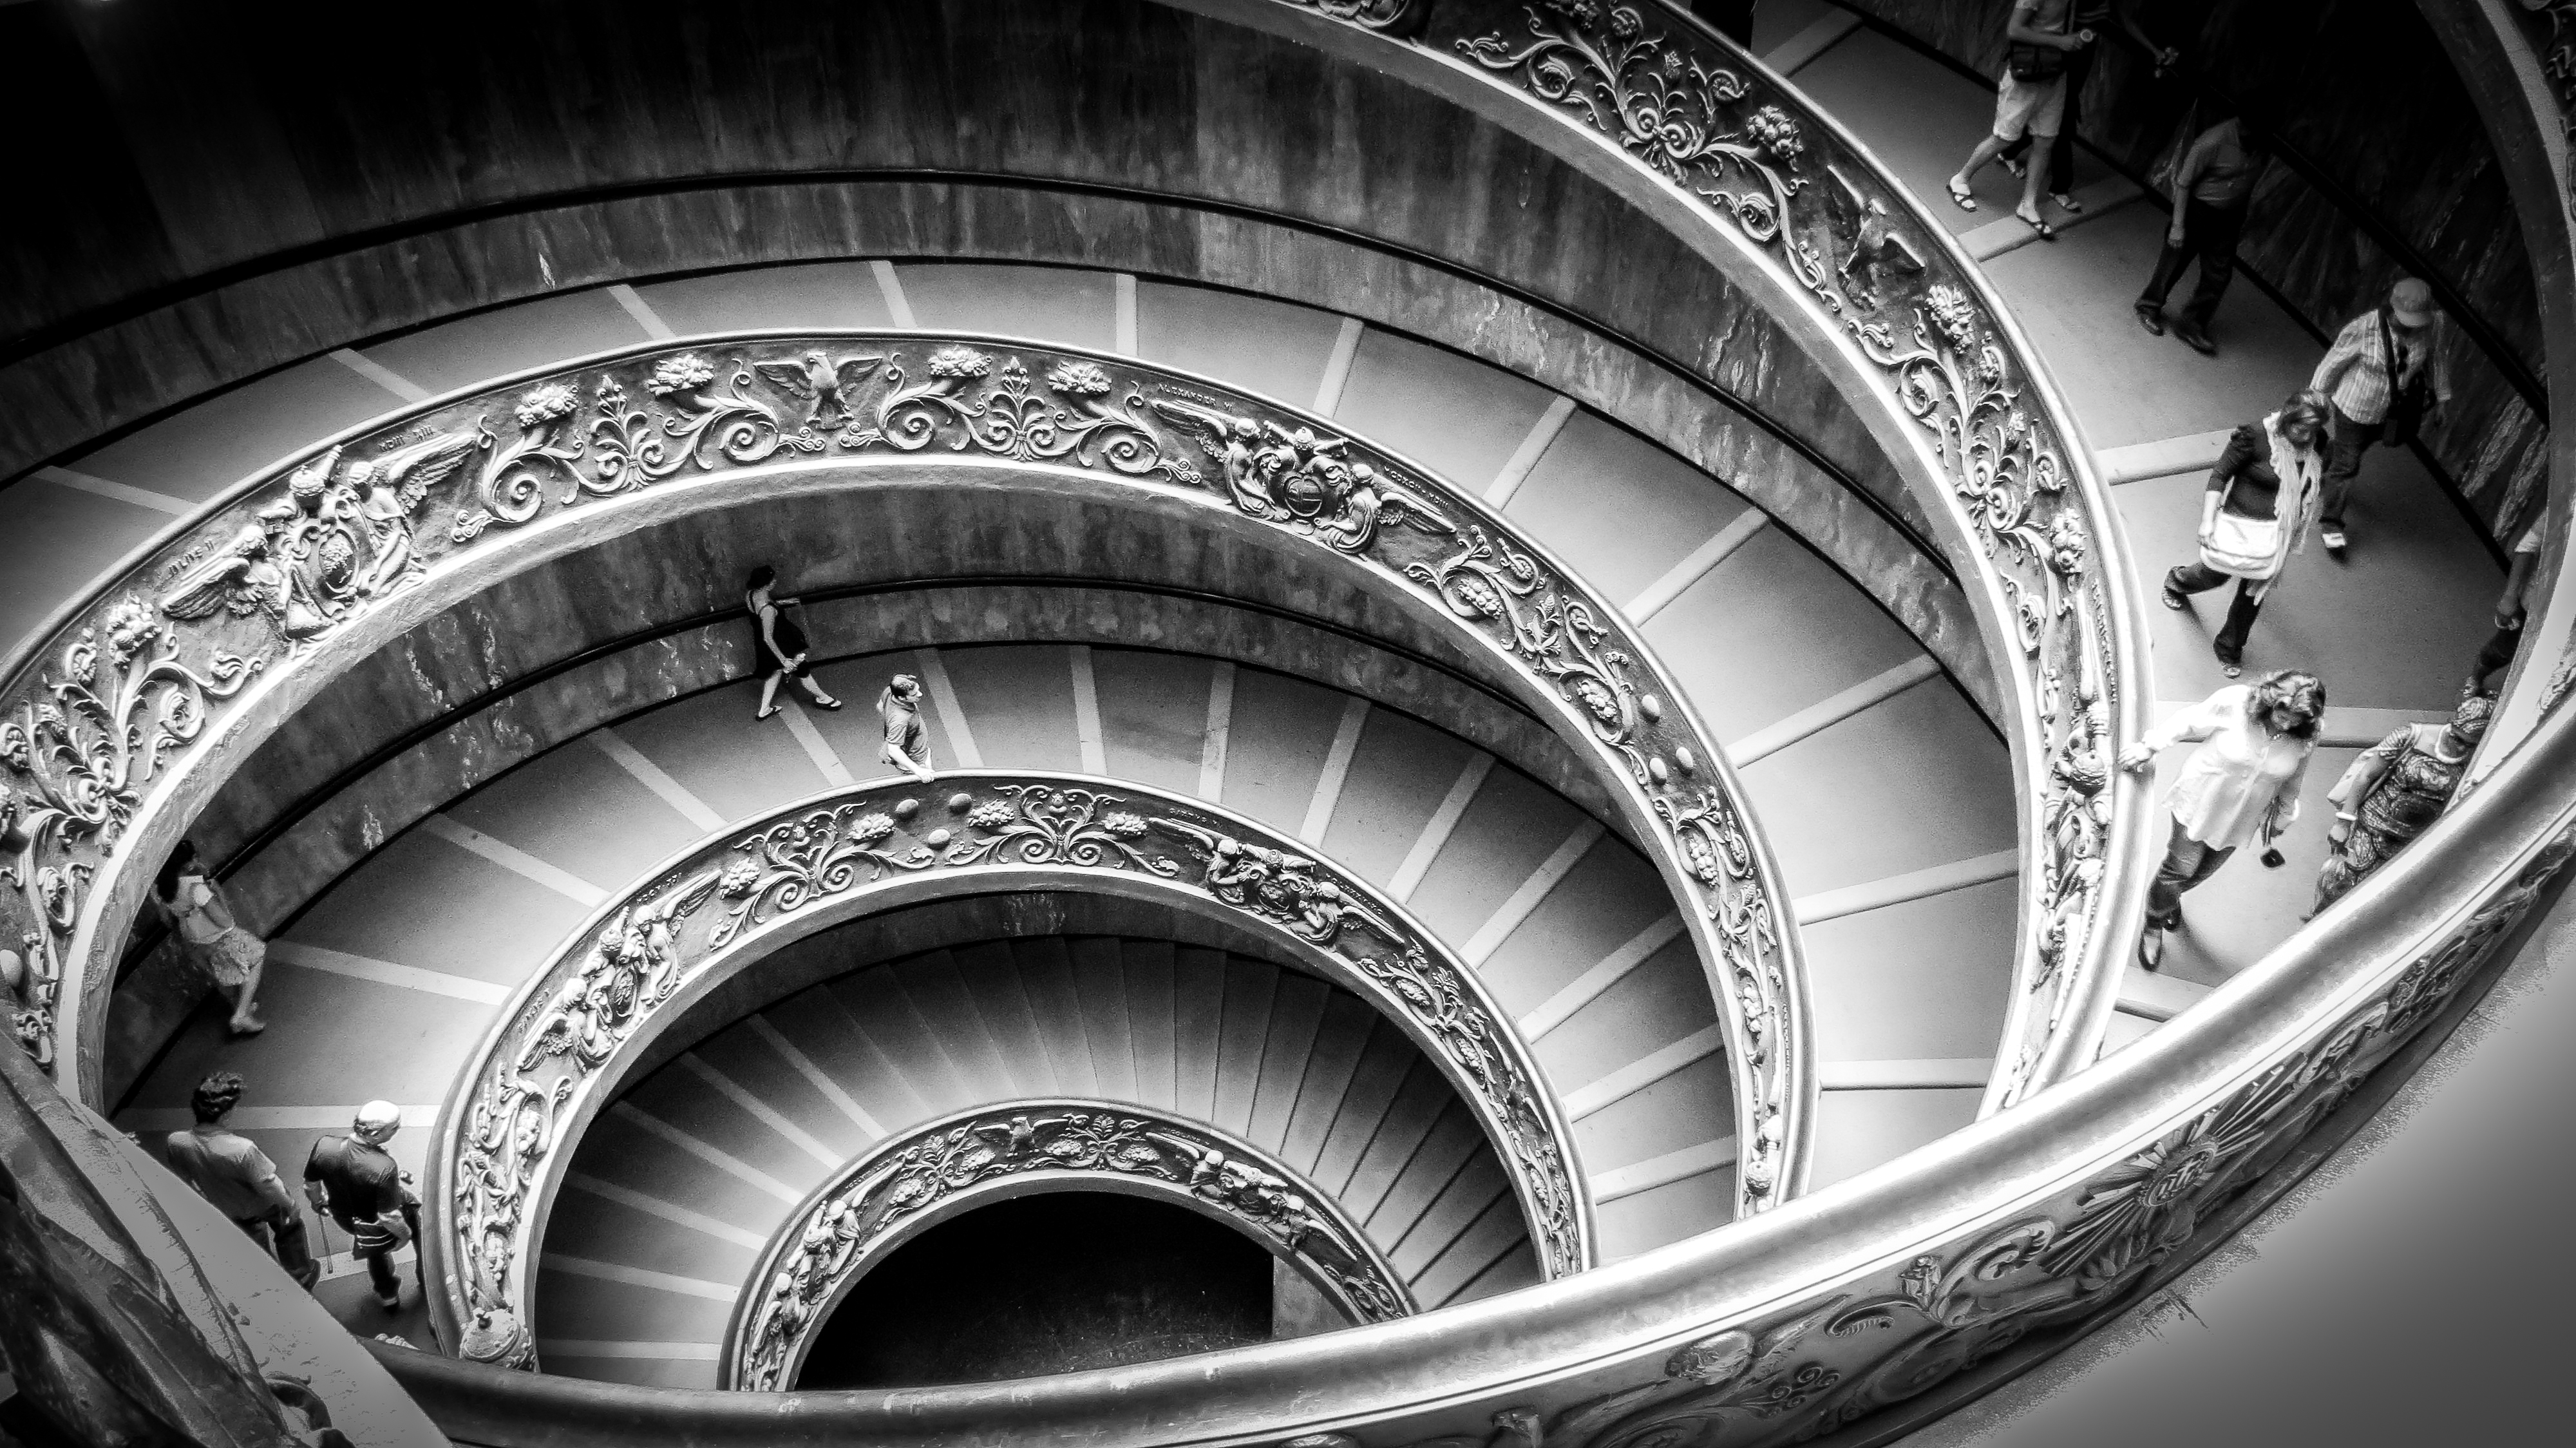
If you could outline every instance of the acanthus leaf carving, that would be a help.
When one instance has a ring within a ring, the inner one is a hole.
[[[863,1274],[908,1227],[967,1191],[1035,1173],[1107,1175],[1148,1183],[1214,1208],[1304,1270],[1360,1323],[1391,1321],[1416,1311],[1402,1278],[1332,1198],[1254,1148],[1201,1125],[1124,1104],[1039,1100],[986,1107],[882,1142],[835,1175],[773,1239],[736,1313],[725,1377],[731,1387],[757,1392],[784,1389],[824,1311],[843,1286]]]

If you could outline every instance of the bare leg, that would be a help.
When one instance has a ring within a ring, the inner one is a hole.
[[[1997,157],[2010,142],[2001,137],[1990,134],[1979,142],[1959,171],[1950,180],[1950,188],[1954,193],[1968,190],[1975,173]]]
[[[2045,147],[2054,146],[2054,137],[2040,137],[2034,143],[2033,163],[2026,168],[2022,181],[2022,198],[2015,215],[2026,222],[2037,226],[2044,218],[2039,206],[2039,200],[2044,187],[2043,167],[2036,162],[2039,154]]]
[[[798,681],[801,687],[819,704],[829,707],[837,707],[838,701],[831,697],[810,673],[799,677]]]
[[[764,679],[757,715],[764,718],[773,710],[775,698],[780,680],[783,676],[783,672],[773,672]]]
[[[264,973],[264,963],[251,965],[244,983],[233,993],[233,1010],[228,1024],[230,1029],[239,1033],[252,1033],[265,1028],[257,1013],[256,994]]]

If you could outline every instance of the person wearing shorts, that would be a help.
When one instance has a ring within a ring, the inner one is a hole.
[[[2052,149],[2064,118],[2069,67],[2062,61],[2045,77],[2018,77],[2013,71],[2026,68],[2009,60],[2000,85],[1992,134],[1980,141],[1958,173],[1948,180],[1948,190],[1955,204],[1970,212],[1979,208],[1970,190],[1974,174],[2027,135],[2035,150]],[[2009,53],[2025,56],[2053,51],[2069,56],[2091,44],[2090,32],[2073,30],[2069,15],[2071,0],[2016,0],[2008,23]],[[2039,208],[2045,168],[2034,164],[2025,168],[2021,200],[2014,214],[2045,239],[2054,240],[2055,232]]]

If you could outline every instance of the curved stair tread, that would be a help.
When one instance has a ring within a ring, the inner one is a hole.
[[[905,262],[894,265],[898,287],[908,303],[916,325],[926,329],[975,331],[1016,338],[1042,339],[1104,352],[1118,351],[1117,280],[1114,273],[1069,268],[970,262]]]
[[[1281,300],[1205,287],[1161,282],[1139,277],[1136,282],[1138,355],[1146,360],[1222,379],[1253,392],[1302,407],[1313,405],[1350,318]]]
[[[547,1231],[540,1338],[581,1348],[602,1342],[650,1340],[674,1351],[656,1381],[700,1381],[672,1363],[706,1363],[723,1330],[703,1284],[743,1280],[756,1244],[783,1227],[793,1208],[782,1189],[820,1185],[840,1147],[824,1145],[824,1132],[864,1151],[864,1134],[777,1049],[782,1018],[807,1014],[801,995],[737,1024],[681,1055],[611,1108],[597,1134],[585,1138]],[[925,953],[859,974],[902,974],[912,983],[906,997],[940,997],[929,976],[1063,970],[1073,950],[1104,947],[1119,954],[1129,988],[1152,980],[1154,956],[1185,977],[1214,983],[1221,1043],[1205,1053],[1217,1114],[1245,1102],[1240,1134],[1267,1151],[1294,1158],[1299,1117],[1351,1117],[1344,1134],[1367,1141],[1352,1182],[1371,1195],[1351,1208],[1409,1279],[1436,1272],[1441,1301],[1485,1278],[1524,1242],[1506,1176],[1474,1121],[1400,1035],[1354,998],[1337,1011],[1323,982],[1220,952],[1094,938],[1070,942],[1016,941]],[[1358,1060],[1376,1039],[1392,1043],[1414,1091],[1354,1098],[1334,1071],[1310,1072],[1307,1062]],[[1255,1105],[1282,1065],[1297,1067],[1275,1110]],[[973,1038],[976,1025],[947,1011],[935,1016],[941,1038]],[[682,1298],[638,1319],[627,1314],[637,1292]],[[1080,1031],[1079,1017],[1030,1018],[1044,1037]],[[600,1376],[590,1355],[576,1349],[559,1369]],[[1019,1085],[1049,1095],[1063,1084],[1048,1078]],[[845,1089],[884,1088],[881,1076],[844,1082]],[[1027,1043],[1038,1059],[1058,1054],[1047,1041]],[[1492,1276],[1493,1291],[1519,1280],[1508,1272]],[[969,987],[957,988],[990,1000],[994,986]],[[1130,1006],[1131,1022],[1154,1013]],[[616,1338],[643,1328],[651,1338]]]
[[[617,299],[611,286],[548,295],[431,325],[354,349],[357,358],[422,394],[434,396],[516,372],[647,340],[654,335]]]

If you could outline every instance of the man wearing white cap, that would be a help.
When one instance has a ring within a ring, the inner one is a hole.
[[[2343,515],[2366,449],[2388,433],[2394,446],[2412,440],[2417,424],[2437,421],[2451,394],[2448,380],[2432,347],[2435,311],[2431,290],[2423,280],[2405,277],[2393,286],[2385,305],[2346,324],[2312,378],[2311,388],[2330,394],[2333,405],[2333,440],[2323,478],[2319,536],[2329,551],[2340,556],[2349,542]]]
[[[400,1128],[399,1108],[385,1101],[370,1101],[358,1109],[349,1137],[322,1137],[313,1147],[304,1170],[307,1194],[315,1208],[337,1222],[352,1238],[352,1254],[366,1263],[378,1302],[388,1311],[399,1310],[401,1280],[390,1259],[412,1236],[406,1210],[417,1201],[403,1184],[401,1170],[383,1146]]]

